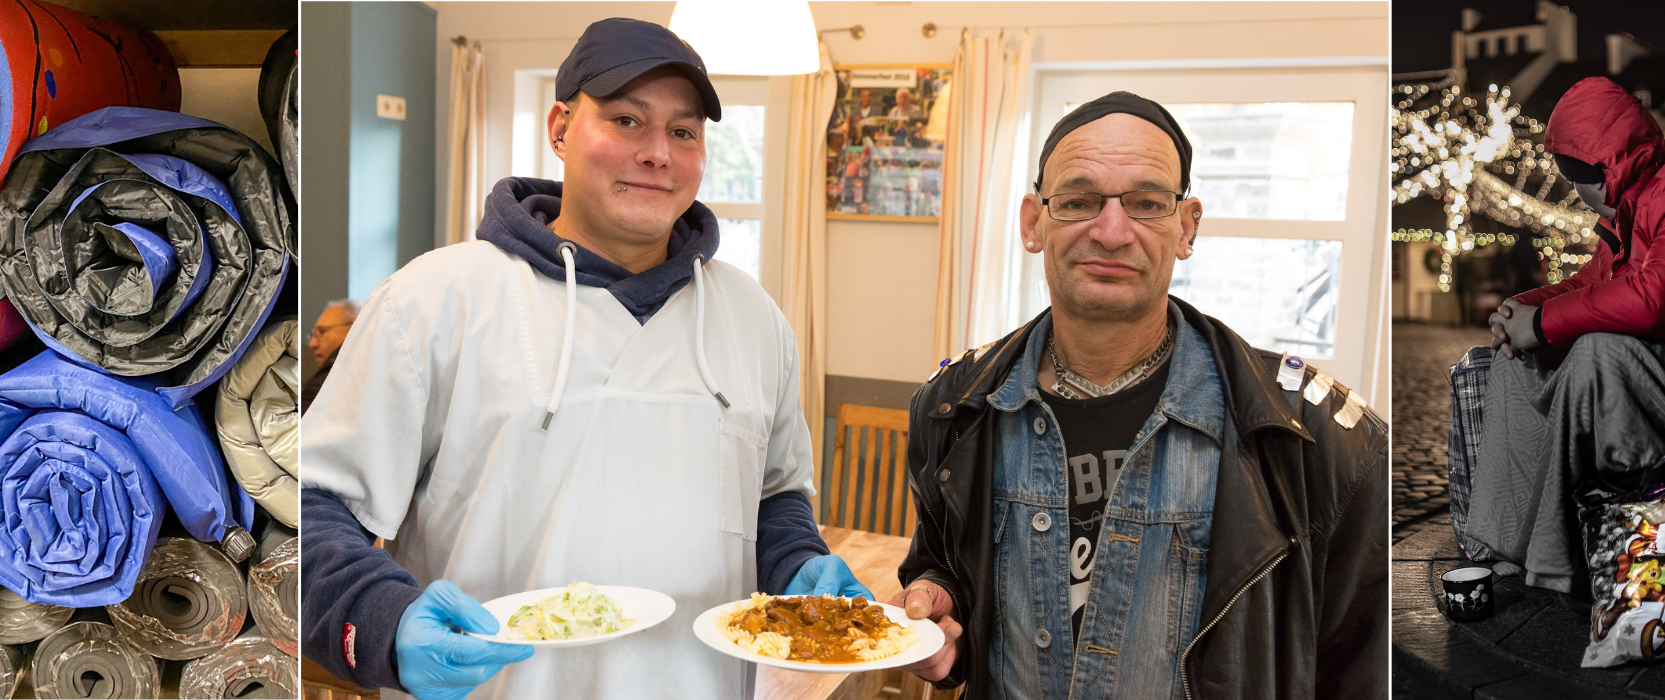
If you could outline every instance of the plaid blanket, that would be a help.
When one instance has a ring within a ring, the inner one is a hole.
[[[1451,521],[1459,544],[1471,560],[1478,561],[1494,559],[1493,553],[1482,543],[1469,541],[1466,531],[1471,500],[1472,474],[1477,464],[1483,429],[1481,404],[1494,351],[1489,345],[1477,345],[1467,351],[1461,360],[1450,368],[1449,377],[1452,390],[1449,457],[1449,482]]]

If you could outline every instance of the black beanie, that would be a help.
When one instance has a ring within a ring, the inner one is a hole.
[[[1604,184],[1605,178],[1601,166],[1589,164],[1577,159],[1561,154],[1553,154],[1559,172],[1565,179],[1578,184]]]
[[[1052,129],[1041,152],[1035,189],[1038,194],[1041,189],[1045,165],[1052,151],[1063,138],[1078,128],[1112,113],[1126,113],[1142,118],[1163,130],[1173,140],[1179,155],[1181,174],[1180,197],[1188,191],[1192,151],[1191,145],[1170,113],[1158,103],[1126,91],[1117,91],[1082,105],[1064,116]]]

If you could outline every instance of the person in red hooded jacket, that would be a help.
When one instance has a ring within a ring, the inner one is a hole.
[[[1601,218],[1596,228],[1600,241],[1592,260],[1563,282],[1522,293],[1508,300],[1490,317],[1494,347],[1503,357],[1493,360],[1482,401],[1484,419],[1478,462],[1473,474],[1469,537],[1490,546],[1499,559],[1524,566],[1527,583],[1584,597],[1588,585],[1570,498],[1593,484],[1619,490],[1635,483],[1645,469],[1665,465],[1665,227],[1665,136],[1654,117],[1616,83],[1596,76],[1576,83],[1558,102],[1545,132],[1545,150],[1555,156],[1561,176],[1572,182],[1580,199]]]

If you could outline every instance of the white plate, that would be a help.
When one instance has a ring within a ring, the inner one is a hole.
[[[481,604],[499,621],[499,634],[492,635],[464,632],[470,636],[492,642],[543,647],[575,647],[605,642],[652,627],[664,621],[674,613],[676,605],[673,599],[660,592],[640,588],[616,586],[595,586],[599,592],[612,598],[620,604],[624,618],[637,620],[634,624],[619,631],[599,636],[564,640],[530,640],[506,636],[509,618],[523,606],[535,604],[539,601],[562,593],[566,587],[561,587],[530,591],[498,598]]]
[[[723,635],[716,625],[716,616],[744,600],[717,606],[704,612],[693,622],[693,630],[701,641],[724,654],[761,664],[789,670],[813,673],[850,673],[903,666],[928,658],[943,646],[945,638],[940,628],[929,619],[914,620],[909,618],[903,609],[891,605],[879,603],[892,621],[912,628],[916,634],[916,643],[893,656],[871,662],[822,664],[778,659],[748,652]]]

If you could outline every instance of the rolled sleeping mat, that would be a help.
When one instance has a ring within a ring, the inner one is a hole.
[[[26,668],[25,663],[26,656],[19,647],[13,646],[0,645],[0,698],[9,699],[13,697]]]
[[[298,615],[300,586],[298,577],[299,551],[299,540],[291,538],[279,545],[265,559],[250,567],[248,577],[248,592],[249,608],[258,628],[277,648],[292,657],[298,657]]]
[[[187,664],[181,673],[179,697],[188,699],[201,698],[297,698],[300,694],[300,673],[297,659],[282,652],[268,640],[253,634],[248,634],[217,650]]]
[[[237,566],[214,546],[186,538],[163,538],[156,547],[131,597],[119,604],[106,607],[112,622],[124,639],[151,655],[170,660],[195,659],[234,640],[243,627],[247,612],[245,586]]]
[[[253,501],[229,478],[212,437],[194,404],[177,411],[139,380],[124,380],[74,364],[48,350],[0,376],[0,583],[31,602],[76,607],[106,606],[128,600],[157,540],[164,514],[171,509],[189,536],[206,542],[232,541],[240,534],[252,549]]]
[[[83,620],[71,623],[43,640],[37,648],[30,667],[37,698],[157,698],[160,690],[160,669],[155,659],[122,638],[114,627],[100,622]]]
[[[295,203],[284,184],[280,167],[257,143],[226,126],[176,113],[121,107],[104,109],[70,121],[24,145],[0,194],[0,277],[9,298],[43,343],[76,361],[124,378],[157,375],[156,389],[178,409],[230,369],[264,325],[287,278],[295,228]]]
[[[246,492],[276,520],[292,528],[299,525],[299,424],[298,395],[301,387],[300,374],[298,320],[292,317],[275,321],[259,334],[233,368],[222,379],[219,386],[216,421],[219,442],[231,472]]]
[[[0,180],[4,179],[9,165],[27,140],[82,115],[113,105],[178,111],[182,99],[177,68],[166,46],[152,33],[102,20],[53,4],[29,0],[0,3]]]
[[[73,608],[29,602],[7,588],[0,587],[0,645],[21,644],[39,640],[66,625],[74,612]]]
[[[298,38],[297,28],[292,28],[270,45],[263,62],[258,84],[259,108],[275,153],[282,164],[292,192],[298,192],[298,102],[297,98]]]

